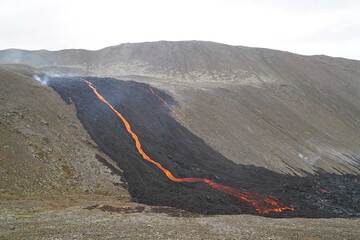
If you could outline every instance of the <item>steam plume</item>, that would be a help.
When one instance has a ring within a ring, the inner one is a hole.
[[[35,74],[34,76],[33,74],[33,79],[39,82],[43,85],[47,85],[48,81],[48,77],[45,75],[39,75]]]

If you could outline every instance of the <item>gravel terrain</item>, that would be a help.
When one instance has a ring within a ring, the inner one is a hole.
[[[59,240],[82,239],[86,240],[95,239],[187,239],[193,240],[198,239],[264,239],[268,240],[293,239],[306,240],[327,239],[358,239],[360,232],[360,219],[274,219],[248,215],[210,216],[196,215],[162,207],[150,207],[136,204],[106,196],[77,196],[62,196],[58,199],[54,197],[46,201],[37,199],[0,201],[0,239]],[[106,210],[101,210],[102,206],[107,206]]]

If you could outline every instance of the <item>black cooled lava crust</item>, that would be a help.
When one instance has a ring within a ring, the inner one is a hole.
[[[164,92],[152,87],[152,93],[148,84],[104,78],[87,77],[86,80],[92,82],[103,96],[120,112],[125,116],[132,126],[133,130],[139,137],[145,151],[149,155],[178,177],[193,177],[208,178],[220,183],[248,191],[271,195],[277,198],[283,203],[296,208],[294,212],[272,215],[276,217],[292,217],[296,216],[311,217],[346,217],[358,215],[360,211],[360,176],[326,174],[310,175],[306,177],[300,177],[284,175],[259,167],[236,164],[214,150],[171,117],[169,107],[160,100],[158,95],[170,105],[176,104],[172,98]],[[107,106],[100,102],[82,79],[75,78],[54,78],[50,80],[49,85],[58,92],[65,102],[75,105],[78,117],[87,131],[100,148],[114,160],[124,172],[124,176],[127,182],[129,191],[134,201],[152,205],[163,205],[205,214],[230,214],[247,213],[256,214],[255,210],[251,207],[230,196],[212,189],[202,183],[175,183],[168,180],[159,169],[143,160],[134,148],[133,141],[119,120]]]

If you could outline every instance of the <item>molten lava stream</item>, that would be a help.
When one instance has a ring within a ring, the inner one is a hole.
[[[276,199],[270,196],[264,196],[258,193],[242,192],[232,187],[217,183],[209,179],[203,178],[178,178],[173,175],[169,170],[164,167],[158,162],[154,160],[148,155],[143,151],[141,143],[136,133],[132,129],[130,124],[124,116],[118,111],[98,92],[96,88],[91,82],[84,80],[88,86],[93,92],[100,101],[108,106],[113,113],[119,118],[129,134],[132,138],[134,142],[136,150],[141,156],[144,160],[154,165],[163,172],[168,179],[174,182],[179,183],[203,183],[214,189],[232,196],[249,205],[255,208],[259,214],[268,214],[274,212],[292,211],[295,209],[282,204]]]

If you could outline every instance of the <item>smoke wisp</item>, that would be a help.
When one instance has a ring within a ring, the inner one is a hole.
[[[47,85],[49,79],[48,78],[46,75],[39,75],[35,74],[34,76],[33,74],[33,79],[39,82],[43,85]]]

